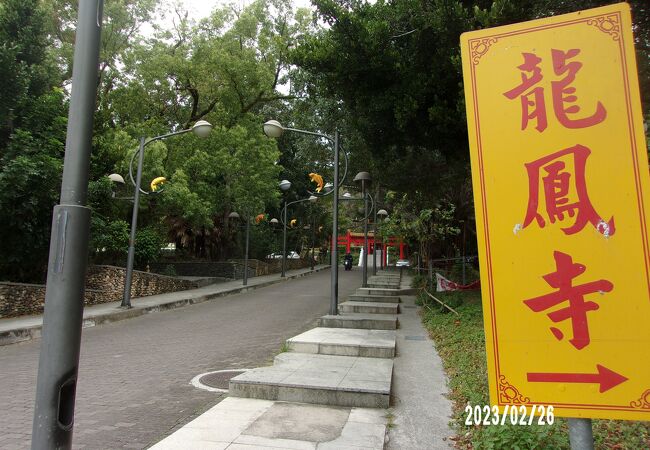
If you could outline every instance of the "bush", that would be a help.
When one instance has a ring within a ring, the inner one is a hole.
[[[93,217],[91,223],[91,252],[96,263],[121,265],[125,263],[128,250],[129,240],[129,227],[128,223],[122,220],[118,220],[107,222],[99,217]]]
[[[153,228],[144,228],[136,232],[135,257],[135,264],[140,268],[145,268],[148,263],[156,259],[160,255],[163,242],[162,236]]]
[[[480,278],[480,272],[474,268],[471,262],[466,262],[465,267],[465,280],[466,284],[472,283]],[[463,268],[462,260],[454,264],[450,272],[449,277],[452,281],[459,283],[463,283]]]
[[[423,288],[428,287],[428,275],[421,274],[417,274],[412,277],[411,287],[420,289]]]
[[[436,296],[439,300],[443,302],[453,309],[455,309],[459,307],[463,304],[463,300],[466,294],[462,291],[450,291],[448,292],[441,292],[436,294]],[[450,312],[448,309],[441,305],[436,302],[436,304],[440,306],[440,313],[446,313]]]
[[[177,276],[177,273],[175,269],[174,265],[169,264],[167,265],[166,265],[162,273],[163,275],[170,276],[174,277]]]

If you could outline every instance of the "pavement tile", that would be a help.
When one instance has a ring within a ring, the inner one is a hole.
[[[266,400],[238,398],[234,397],[228,397],[221,402],[209,411],[220,409],[231,411],[261,411],[270,408],[275,402]]]
[[[238,427],[230,429],[188,428],[187,426],[180,429],[151,448],[157,450],[167,448],[166,445],[180,442],[184,443],[186,449],[192,447],[195,442],[206,442],[213,443],[219,448],[218,444],[225,445],[223,449],[244,431]],[[165,445],[158,447],[161,444]]]
[[[233,444],[242,444],[276,448],[288,450],[315,450],[317,444],[311,442],[294,440],[270,438],[246,435],[242,435],[233,441]]]
[[[193,440],[189,441],[184,437],[178,437],[174,435],[169,437],[149,448],[149,450],[224,450],[230,447],[230,442],[216,442],[201,440]]]
[[[374,424],[385,425],[388,421],[386,416],[389,411],[381,409],[363,408],[352,408],[350,413],[349,422],[369,423]]]
[[[364,423],[348,421],[343,430],[340,438],[336,439],[333,443],[359,447],[383,448],[386,429],[386,425]]]
[[[239,444],[232,444],[226,448],[229,450],[277,450],[278,447],[273,447],[257,445]]]

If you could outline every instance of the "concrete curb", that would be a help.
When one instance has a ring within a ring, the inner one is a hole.
[[[135,306],[127,310],[115,310],[108,313],[84,316],[82,327],[86,328],[133,318],[152,313],[174,309],[201,303],[223,297],[247,292],[316,273],[331,268],[327,265],[303,272],[246,286],[241,286],[218,292],[207,294],[191,293],[196,290],[179,291],[178,295],[187,294],[182,298],[173,300],[154,305],[142,306]],[[8,345],[40,338],[42,333],[42,324],[32,326],[20,327],[0,332],[0,346]]]

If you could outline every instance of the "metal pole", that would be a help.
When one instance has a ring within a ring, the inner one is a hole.
[[[377,274],[376,262],[377,242],[377,205],[374,206],[373,229],[373,275],[376,276]]]
[[[68,449],[72,446],[77,378],[79,361],[90,222],[90,209],[86,207],[93,121],[97,89],[97,82],[103,1],[80,1],[79,6],[72,83],[60,204],[54,207],[49,255],[42,337],[37,380],[31,447],[36,450],[55,448]]]
[[[428,285],[433,289],[434,284],[433,283],[433,260],[429,259],[428,262],[428,271],[429,277],[428,275],[429,281]]]
[[[463,248],[462,275],[462,284],[465,285],[467,284],[466,279],[466,247],[465,243],[466,237],[466,222],[463,222]]]
[[[362,287],[368,287],[368,269],[367,271],[368,256],[368,196],[366,192],[365,181],[366,180],[362,180],[362,193],[364,197],[364,241],[363,256],[362,279]]]
[[[312,217],[312,232],[311,253],[311,269],[313,272],[314,268],[314,262],[315,258],[314,257],[315,233],[315,217]]]
[[[120,306],[124,308],[131,308],[131,289],[134,261],[136,236],[138,217],[140,196],[142,169],[143,171],[145,137],[143,136],[140,141],[136,179],[133,209],[129,243],[124,289],[123,298]]]
[[[285,198],[285,203],[283,213],[283,243],[282,264],[281,277],[285,277],[286,263],[286,254],[287,232],[287,202]]]
[[[250,218],[247,214],[246,221],[246,230],[245,245],[244,266],[243,285],[246,286],[248,282],[248,264],[249,242],[250,220]]]
[[[594,450],[594,445],[592,427],[592,423],[591,419],[568,418],[570,444],[571,450]]]
[[[334,135],[334,172],[333,181],[334,183],[332,219],[333,217],[332,233],[331,284],[330,315],[338,315],[338,208],[339,186],[339,133],[337,129]]]

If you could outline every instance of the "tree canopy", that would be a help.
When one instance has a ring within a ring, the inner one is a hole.
[[[350,180],[361,169],[373,174],[372,192],[380,206],[390,211],[391,219],[382,232],[407,237],[422,253],[451,255],[463,246],[460,229],[466,229],[472,251],[473,210],[459,44],[461,32],[542,17],[610,3],[602,0],[380,0],[372,4],[359,0],[313,0],[314,10],[294,9],[289,0],[256,0],[244,7],[235,3],[218,6],[208,17],[193,22],[181,7],[167,0],[105,0],[91,169],[90,204],[93,210],[91,256],[95,261],[119,263],[125,256],[133,190],[128,180],[129,165],[141,137],[150,138],[191,127],[197,120],[208,120],[215,128],[205,140],[188,133],[146,146],[143,186],[159,175],[167,179],[162,194],[145,195],[141,202],[139,264],[144,267],[158,243],[173,242],[182,257],[221,259],[240,254],[236,238],[242,226],[227,218],[233,210],[244,216],[279,217],[283,201],[305,198],[314,187],[307,174],[319,173],[327,183],[333,176],[331,142],[289,132],[276,141],[263,136],[261,124],[272,118],[292,127],[329,134],[339,131],[350,162],[346,189],[355,189]],[[6,0],[0,4],[0,73],[4,82],[0,89],[0,232],[11,237],[0,242],[0,276],[17,281],[42,280],[47,259],[51,211],[58,198],[67,120],[77,5],[73,0]],[[644,0],[632,0],[634,28],[645,114],[650,112],[650,9]],[[314,207],[298,202],[292,211],[305,227],[313,214],[328,231],[331,212],[325,200]],[[253,233],[264,242],[253,250],[261,257],[278,243],[269,225],[260,224]],[[173,19],[171,27],[163,27],[154,20],[164,8]],[[343,209],[342,225],[354,227],[355,208]],[[106,175],[119,172],[127,181],[126,187],[111,184]],[[276,185],[283,177],[292,181],[292,189],[282,196]],[[290,235],[290,247],[306,240],[303,232]]]

